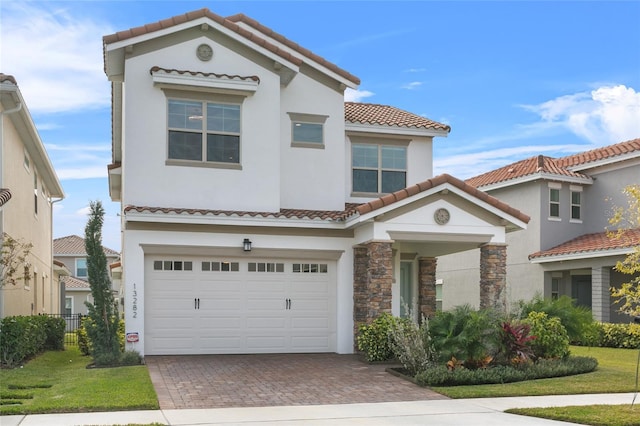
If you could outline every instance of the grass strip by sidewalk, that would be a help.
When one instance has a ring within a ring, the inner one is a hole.
[[[70,346],[64,351],[47,351],[25,364],[22,368],[0,370],[0,397],[24,394],[33,395],[33,398],[18,399],[10,398],[12,402],[20,402],[15,404],[0,404],[0,415],[17,414],[79,412],[128,410],[151,409],[159,409],[157,397],[149,376],[146,366],[86,369],[92,358],[82,356],[76,346]]]
[[[571,355],[596,357],[599,364],[597,369],[593,372],[579,375],[556,378],[536,380],[504,384],[465,386],[433,387],[434,391],[453,398],[471,398],[550,395],[571,394],[604,393],[618,393],[633,392],[635,388],[635,375],[638,353],[637,349],[593,348],[572,346]]]
[[[505,411],[510,413],[576,423],[580,424],[598,426],[637,426],[640,422],[640,405],[602,405],[540,408],[512,409]]]

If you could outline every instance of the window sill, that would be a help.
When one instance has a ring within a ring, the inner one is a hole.
[[[548,221],[550,221],[561,222],[562,220],[561,218],[557,217],[548,217]]]
[[[165,165],[170,166],[198,167],[203,168],[229,169],[236,170],[242,170],[242,165],[235,163],[211,162],[194,161],[186,160],[176,160],[170,159],[165,161]]]
[[[323,143],[305,142],[292,142],[290,147],[302,148],[323,149],[325,149],[325,145]]]
[[[570,219],[570,223],[574,223],[581,224],[583,223],[582,219]]]

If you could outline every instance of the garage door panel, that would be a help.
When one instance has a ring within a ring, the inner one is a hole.
[[[295,274],[295,261],[261,262],[244,259],[225,259],[236,263],[235,270],[213,270],[216,260],[199,258],[182,259],[176,257],[175,261],[192,262],[193,271],[152,271],[153,258],[146,263],[147,278],[145,284],[145,348],[148,354],[183,354],[311,352],[335,351],[335,263],[307,266],[299,263],[299,272]],[[200,267],[208,262],[208,270],[204,271]]]

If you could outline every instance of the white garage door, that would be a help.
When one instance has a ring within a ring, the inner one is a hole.
[[[335,352],[336,316],[335,312],[336,290],[335,261],[261,260],[147,256],[145,260],[145,353],[150,355],[171,354],[277,353],[310,352]]]

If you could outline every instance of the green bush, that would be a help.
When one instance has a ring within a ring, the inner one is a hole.
[[[384,361],[392,359],[394,355],[389,340],[389,333],[393,324],[401,320],[388,313],[383,313],[370,324],[360,326],[357,340],[358,350],[363,352],[367,361],[371,362],[380,361]]]
[[[64,343],[66,324],[65,318],[57,317],[42,316],[47,319],[44,322],[46,336],[46,340],[44,346],[44,350],[64,350]]]
[[[91,318],[85,316],[82,317],[80,326],[76,330],[77,341],[78,347],[81,353],[86,356],[90,355],[92,350],[92,346],[88,335],[85,327],[86,323],[91,322]]]
[[[517,366],[507,366],[501,365],[485,369],[479,369],[473,370],[460,368],[450,371],[443,365],[429,368],[417,374],[415,378],[418,384],[422,386],[454,386],[465,385],[498,384],[537,379],[557,377],[586,373],[595,370],[597,366],[597,359],[589,357],[569,357],[561,359],[542,359],[535,363],[528,363]]]
[[[535,336],[535,339],[528,342],[536,358],[561,358],[569,355],[569,338],[566,330],[558,317],[549,317],[545,312],[530,312],[526,318],[521,323],[531,326],[530,335]]]
[[[138,352],[134,351],[124,351],[121,355],[118,364],[122,366],[127,366],[140,365],[142,362],[142,358]]]
[[[47,339],[46,325],[47,321],[47,317],[43,316],[12,316],[3,318],[0,322],[0,350],[1,362],[9,367],[15,367],[25,359],[34,356],[43,350]]]
[[[389,342],[392,350],[395,356],[407,371],[412,376],[421,371],[434,364],[436,356],[429,334],[428,320],[423,317],[420,325],[413,321],[398,321],[392,322],[389,333]]]
[[[445,362],[453,358],[462,361],[466,367],[471,368],[485,365],[488,358],[492,357],[500,348],[500,314],[492,309],[475,310],[467,305],[457,307],[450,311],[440,311],[429,322],[429,332],[433,346],[440,360]]]
[[[586,346],[590,345],[594,346],[618,348],[626,348],[631,349],[640,348],[640,324],[629,323],[625,324],[611,323],[595,323],[596,333],[596,338],[592,340],[584,340],[577,343]]]
[[[550,317],[557,317],[565,328],[571,342],[578,341],[584,338],[589,332],[594,323],[592,313],[590,309],[585,307],[576,305],[574,300],[569,297],[564,295],[555,300],[549,299],[545,299],[538,295],[528,302],[519,302],[520,319],[526,318],[530,312],[544,312]]]

